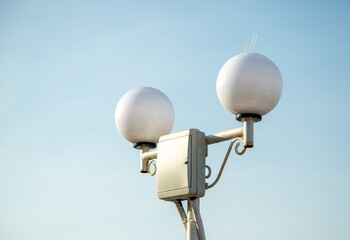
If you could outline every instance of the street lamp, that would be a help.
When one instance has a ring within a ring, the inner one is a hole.
[[[282,91],[282,77],[276,65],[269,59],[261,54],[253,53],[242,53],[231,58],[223,65],[218,75],[216,87],[218,97],[222,105],[230,112],[236,115],[237,120],[243,122],[243,126],[214,134],[208,135],[196,129],[192,129],[170,134],[174,121],[174,109],[169,99],[159,90],[149,87],[141,87],[130,90],[120,100],[116,108],[115,117],[117,127],[122,136],[133,144],[135,148],[140,150],[140,172],[157,176],[157,194],[160,199],[174,202],[186,230],[188,239],[205,240],[204,229],[199,210],[198,200],[205,195],[205,191],[215,186],[219,180],[233,146],[235,145],[235,151],[238,155],[242,155],[246,149],[254,147],[254,123],[259,121],[278,104]],[[211,168],[205,163],[208,145],[218,143],[227,140],[231,141],[218,175],[212,183],[206,183],[206,179],[211,177]],[[187,200],[187,215],[182,204],[182,200]],[[243,143],[243,150],[238,149],[239,141]]]

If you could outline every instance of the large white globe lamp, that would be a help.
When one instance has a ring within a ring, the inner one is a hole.
[[[160,136],[167,134],[171,131],[174,121],[174,110],[172,104],[166,95],[157,89],[149,87],[138,87],[127,92],[120,100],[117,105],[115,113],[115,120],[118,130],[125,139],[135,144],[135,147],[139,147],[145,143],[154,147],[158,141]]]
[[[261,54],[253,53],[242,53],[231,58],[223,65],[218,75],[216,87],[218,96],[221,103],[228,111],[236,115],[238,120],[242,120],[242,118],[251,116],[255,118],[257,122],[261,117],[269,112],[277,105],[282,93],[282,78],[280,72],[275,64],[269,59]]]

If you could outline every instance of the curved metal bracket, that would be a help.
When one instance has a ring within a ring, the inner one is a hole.
[[[148,161],[148,166],[147,170],[149,175],[152,176],[154,176],[156,174],[157,168],[155,162],[157,161],[153,160],[149,160],[151,161]],[[154,169],[151,173],[150,171],[152,165]]]
[[[241,151],[238,149],[240,145],[240,144],[238,141],[237,144],[235,146],[235,153],[238,155],[242,155],[244,154],[246,150],[246,146],[243,146],[243,149]],[[245,141],[241,138],[237,138],[232,141],[232,145],[238,140],[242,141],[243,142]],[[231,146],[230,146],[231,148],[233,147]]]
[[[243,146],[243,149],[241,150],[238,149],[240,145],[240,143],[236,141],[240,140],[243,144],[244,142],[244,140],[242,138],[238,137],[234,139],[233,139],[230,144],[228,148],[227,152],[221,167],[217,177],[214,182],[206,187],[208,189],[209,189],[215,186],[220,179],[224,168],[225,166],[231,151],[234,144],[237,142],[237,143],[235,146],[235,151],[237,155],[242,155],[244,154],[246,150],[246,146]]]
[[[208,169],[208,174],[204,176],[206,177],[204,178],[208,178],[206,179],[210,178],[211,174],[212,174],[212,170],[211,169],[208,165],[204,165],[206,166],[204,167]]]

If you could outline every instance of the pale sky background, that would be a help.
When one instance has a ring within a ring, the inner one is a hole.
[[[242,156],[231,156],[220,182],[214,189],[208,190],[200,203],[207,239],[268,240],[348,240],[350,236],[350,159],[349,154],[350,52],[350,4],[345,1],[247,1],[33,1],[0,1],[0,240],[60,240],[165,239],[170,240],[187,239],[174,204],[157,199],[155,178],[139,173],[139,152],[120,136],[114,124],[114,110],[119,99],[130,89],[144,85],[158,88],[169,97],[175,108],[175,123],[172,133],[194,127],[209,134],[240,126],[233,116],[222,107],[216,95],[216,77],[222,65],[231,57],[244,51],[242,37],[246,37],[249,44],[254,33],[258,35],[255,51],[272,59],[281,71],[284,83],[283,95],[277,107],[257,124],[255,130],[255,147]],[[210,146],[207,161],[216,175],[229,143]]]

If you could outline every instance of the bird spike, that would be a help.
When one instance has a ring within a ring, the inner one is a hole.
[[[253,48],[252,47],[251,52],[255,52],[254,51],[257,39],[257,35],[256,33],[253,37],[254,41]],[[255,35],[255,40],[254,38]]]
[[[253,51],[252,50],[252,48],[254,40],[255,35],[253,33],[253,36],[250,47],[249,52]]]
[[[247,51],[246,42],[244,38],[242,38],[243,43],[244,45],[244,49],[246,53]]]
[[[245,52],[249,53],[253,53],[254,51],[257,39],[257,34],[253,34],[253,36],[250,46],[250,47],[249,49],[248,44],[245,38],[242,38],[243,44],[244,44],[244,48]]]

